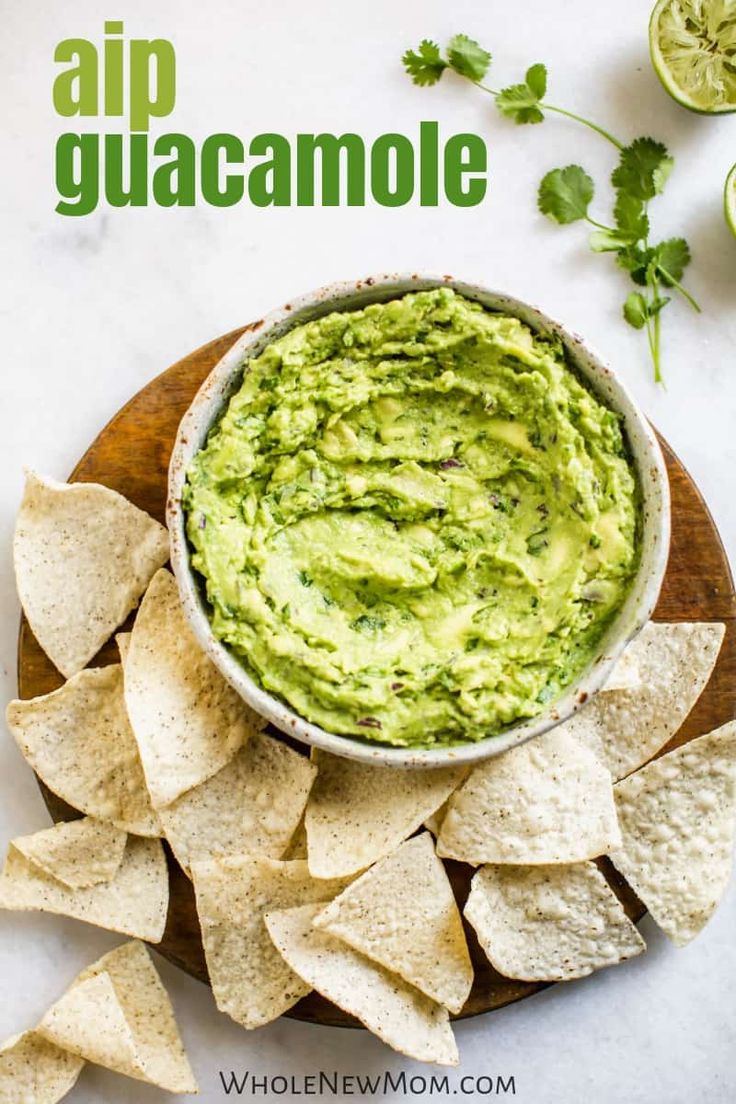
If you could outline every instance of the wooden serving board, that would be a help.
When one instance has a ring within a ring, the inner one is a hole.
[[[672,491],[672,545],[666,578],[655,617],[663,621],[724,621],[728,628],[719,661],[708,686],[671,746],[681,744],[730,720],[736,715],[736,595],[726,556],[713,521],[693,481],[669,447],[663,442]],[[178,424],[203,380],[247,326],[206,344],[166,370],[130,400],[101,431],[70,475],[70,481],[96,481],[116,490],[163,523],[167,490],[167,467]],[[207,976],[191,884],[170,855],[171,898],[165,935],[157,949],[176,965],[206,983]],[[505,979],[490,967],[470,928],[467,933],[476,972],[474,987],[461,1017],[479,1014],[524,998],[547,986]],[[64,681],[37,644],[25,620],[21,621],[18,651],[18,694],[24,699],[50,692]],[[313,992],[286,1015],[322,1024],[356,1026],[356,1021]],[[605,858],[599,862],[632,919],[639,919],[645,911]],[[446,863],[461,906],[467,895],[472,868],[458,862]],[[79,814],[39,783],[53,820],[72,819]],[[119,661],[116,645],[110,640],[94,662],[99,664]]]

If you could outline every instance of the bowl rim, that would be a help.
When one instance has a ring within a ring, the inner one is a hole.
[[[209,373],[180,422],[170,461],[166,516],[170,537],[171,563],[176,578],[185,615],[198,642],[227,681],[250,707],[286,734],[313,747],[352,760],[397,767],[432,768],[479,762],[543,734],[572,716],[597,694],[625,646],[635,637],[650,618],[656,604],[667,565],[670,537],[670,491],[665,461],[654,430],[626,387],[589,343],[538,308],[511,295],[446,275],[417,272],[383,274],[329,284],[291,299],[246,329]],[[536,716],[476,742],[425,748],[392,746],[329,732],[298,714],[288,704],[259,686],[232,652],[213,635],[198,576],[191,566],[181,496],[188,466],[240,382],[246,361],[283,333],[301,323],[336,310],[348,311],[417,291],[447,286],[484,307],[517,316],[537,332],[555,335],[562,341],[570,362],[598,397],[622,416],[630,455],[638,473],[642,494],[641,560],[626,600],[599,643],[595,656],[559,699]]]

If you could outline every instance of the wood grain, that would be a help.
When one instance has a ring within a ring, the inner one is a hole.
[[[672,495],[672,542],[667,574],[655,616],[657,620],[673,621],[718,620],[727,623],[726,639],[716,669],[703,695],[670,746],[678,745],[729,720],[736,716],[736,596],[725,552],[712,519],[692,479],[664,441]],[[247,326],[206,344],[166,370],[130,400],[102,430],[70,475],[70,480],[99,482],[117,490],[163,523],[168,461],[178,425],[195,393],[218,360]],[[158,950],[192,976],[208,982],[191,884],[170,855],[171,898],[166,931]],[[472,1016],[525,998],[547,986],[504,979],[490,967],[470,928],[467,933],[476,972],[472,993],[461,1015]],[[64,681],[40,649],[26,622],[21,620],[18,650],[18,683],[20,696],[27,699],[53,690]],[[356,1026],[356,1022],[315,993],[302,1000],[288,1015],[320,1024]],[[599,863],[634,920],[644,915],[642,906],[605,858]],[[449,861],[447,867],[460,905],[464,904],[473,868]],[[40,784],[48,808],[55,821],[80,815]],[[118,661],[117,649],[111,640],[93,662],[99,664]]]

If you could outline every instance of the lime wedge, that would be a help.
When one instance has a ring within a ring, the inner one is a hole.
[[[736,0],[658,0],[651,17],[649,27],[649,43],[653,66],[667,92],[681,105],[693,111],[705,114],[736,112]]]
[[[730,171],[727,177],[724,190],[724,208],[726,220],[735,238],[736,236],[736,163]]]

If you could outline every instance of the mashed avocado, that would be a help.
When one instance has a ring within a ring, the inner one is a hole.
[[[568,369],[561,346],[536,335],[516,318],[492,313],[444,288],[411,294],[355,312],[334,313],[294,328],[249,362],[241,386],[190,467],[185,499],[194,566],[205,578],[213,628],[264,688],[285,700],[300,714],[330,731],[398,745],[422,746],[475,741],[538,712],[578,674],[626,594],[638,562],[638,488],[617,418]]]

